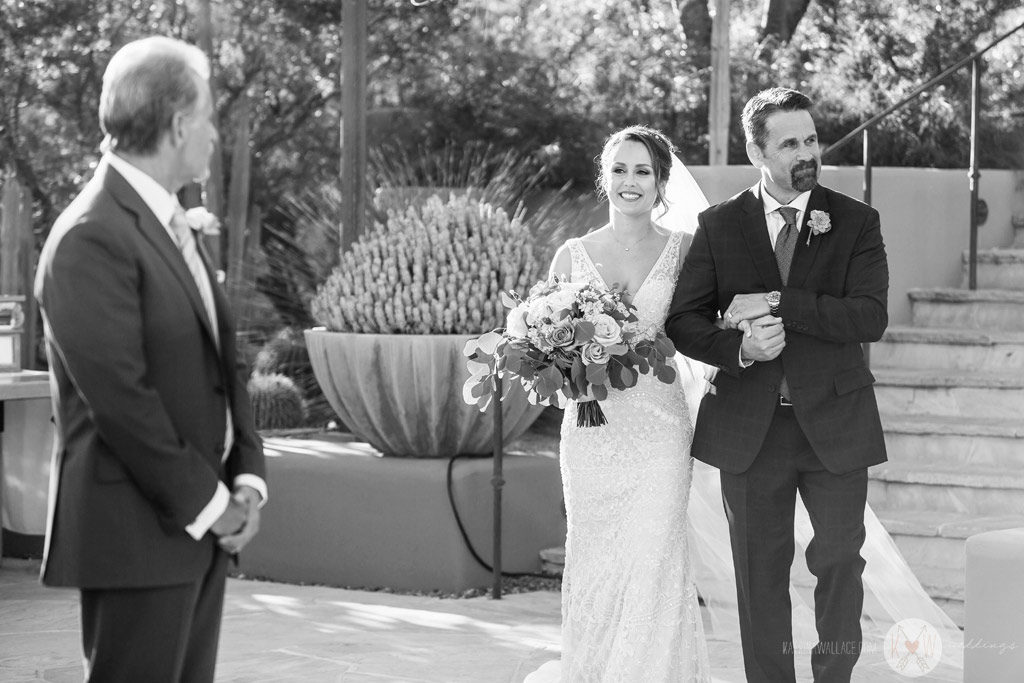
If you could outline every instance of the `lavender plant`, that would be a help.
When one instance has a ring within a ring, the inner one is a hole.
[[[504,310],[499,293],[504,290],[526,291],[540,276],[541,265],[535,255],[535,239],[523,221],[522,211],[511,216],[504,210],[467,194],[451,193],[447,201],[436,195],[419,204],[388,210],[386,223],[377,225],[355,243],[317,291],[310,305],[315,320],[332,331],[392,334],[477,334],[504,324]]]

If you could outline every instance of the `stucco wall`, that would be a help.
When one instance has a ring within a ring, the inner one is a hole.
[[[969,247],[969,191],[967,171],[963,169],[950,170],[882,167],[873,170],[873,204],[879,211],[890,267],[889,313],[891,325],[910,323],[910,305],[906,293],[913,287],[964,287],[962,280],[961,255]],[[988,205],[989,217],[979,228],[979,249],[1009,246],[1013,240],[1012,215],[1015,182],[1013,170],[982,170],[979,182],[980,196]],[[737,165],[724,167],[690,166],[691,171],[711,203],[717,203],[754,184],[759,176],[755,168]],[[863,171],[859,168],[824,166],[821,178],[823,184],[858,198],[862,196]],[[605,220],[604,212],[597,212],[595,221]]]

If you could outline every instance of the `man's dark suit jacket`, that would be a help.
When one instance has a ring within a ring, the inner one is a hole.
[[[888,270],[877,210],[843,194],[818,185],[811,192],[786,287],[782,281],[769,237],[761,198],[749,189],[703,212],[680,274],[666,324],[666,332],[681,353],[719,368],[712,392],[705,396],[699,410],[691,455],[726,472],[738,474],[750,467],[761,447],[777,406],[780,380],[785,373],[798,422],[819,459],[830,472],[841,474],[886,461],[885,448],[873,387],[874,378],[866,364],[860,343],[878,341],[887,325]],[[781,290],[780,317],[784,320],[786,345],[779,358],[740,369],[739,354],[742,332],[720,329],[713,324],[720,311],[724,312],[736,294]],[[831,230],[810,237],[809,217],[814,210],[829,213]]]
[[[34,289],[43,311],[58,433],[52,478],[43,580],[47,585],[102,589],[170,585],[197,581],[209,569],[217,544],[209,532],[198,542],[184,531],[211,499],[220,480],[228,485],[241,472],[264,476],[263,448],[254,428],[244,380],[236,367],[233,321],[212,272],[221,347],[218,353],[196,284],[169,234],[126,180],[103,162],[92,180],[57,221],[42,251]],[[224,465],[225,405],[230,406],[234,423],[234,445]]]

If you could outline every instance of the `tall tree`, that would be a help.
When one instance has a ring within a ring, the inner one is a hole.
[[[808,9],[812,0],[764,0],[763,16],[761,27],[760,42],[770,39],[782,44],[788,43]]]

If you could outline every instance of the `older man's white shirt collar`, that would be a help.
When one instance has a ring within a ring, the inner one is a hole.
[[[176,196],[170,193],[154,179],[146,173],[122,158],[111,152],[106,152],[103,157],[102,161],[107,163],[123,176],[130,186],[134,189],[164,227],[169,230],[170,222],[176,208],[179,204]]]
[[[765,190],[763,179],[751,190],[757,195],[761,197],[765,214],[769,215],[784,205],[780,203]],[[789,206],[798,210],[800,217],[805,212],[810,198],[811,191],[801,193],[785,206]]]

